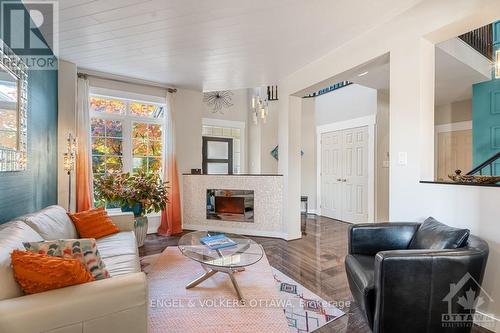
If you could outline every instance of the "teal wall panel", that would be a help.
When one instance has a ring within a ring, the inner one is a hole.
[[[500,151],[500,80],[491,80],[473,85],[472,111],[473,125],[473,165],[476,166],[489,158],[496,153]],[[500,161],[493,166],[493,174],[500,175]],[[490,174],[490,171],[487,167],[484,174]]]
[[[58,90],[57,71],[33,70],[29,72],[28,85],[28,169],[20,172],[8,172],[0,173],[0,224],[17,216],[38,210],[49,205],[57,204],[57,96]]]
[[[0,173],[0,224],[20,215],[38,210],[49,205],[57,204],[57,71],[30,71],[29,76],[28,135],[28,167],[26,171]]]

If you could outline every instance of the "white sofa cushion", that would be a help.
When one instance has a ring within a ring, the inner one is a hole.
[[[78,234],[74,226],[65,209],[59,206],[53,205],[31,214],[25,215],[19,218],[41,235],[44,240],[71,239],[79,238]]]
[[[126,231],[114,234],[98,239],[97,240],[97,247],[105,265],[111,277],[132,273],[140,272],[140,264],[135,235],[133,231]]]
[[[0,225],[0,296],[0,300],[22,296],[23,292],[15,280],[11,265],[11,259],[10,255],[13,250],[18,249],[24,250],[23,242],[28,242],[43,241],[42,237],[33,229],[23,222],[19,221],[13,221]]]

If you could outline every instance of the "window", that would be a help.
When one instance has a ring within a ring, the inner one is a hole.
[[[108,173],[117,173],[123,171],[123,130],[122,121],[118,120],[111,120],[94,117],[91,121],[92,153],[92,158],[93,174],[98,175]]]
[[[202,139],[203,143],[202,148],[202,154],[203,174],[233,174],[233,139],[229,138],[209,137],[203,136]]]
[[[132,140],[133,148],[132,152],[133,160],[133,171],[135,172],[141,168],[151,172],[157,172],[161,170],[162,160],[161,158],[162,154],[162,127],[158,124],[150,124],[138,122],[134,122],[132,132],[133,142]]]
[[[92,94],[90,98],[92,170],[94,177],[108,173],[135,172],[141,169],[151,172],[161,172],[163,163],[164,132],[163,127],[165,112],[165,105],[157,102],[142,101]]]

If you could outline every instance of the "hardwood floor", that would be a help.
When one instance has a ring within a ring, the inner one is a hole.
[[[350,302],[350,306],[343,308],[346,315],[338,319],[316,331],[318,333],[336,332],[355,333],[367,333],[371,332],[364,320],[362,314],[352,299],[345,274],[344,259],[347,253],[347,231],[349,224],[327,218],[309,215],[306,221],[306,234],[300,240],[288,241],[270,238],[256,237],[250,237],[262,245],[270,263],[274,267],[303,285],[327,301],[340,303],[345,302]],[[140,256],[161,253],[166,246],[176,246],[180,236],[164,237],[153,235],[148,235],[144,245],[140,250]],[[478,333],[485,333],[490,331],[475,327],[471,332]]]

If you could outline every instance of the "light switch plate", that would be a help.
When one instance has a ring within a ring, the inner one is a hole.
[[[406,166],[407,164],[407,152],[398,152],[398,164],[402,166]]]

